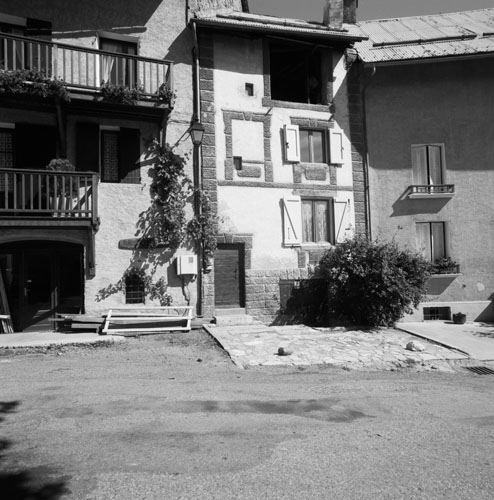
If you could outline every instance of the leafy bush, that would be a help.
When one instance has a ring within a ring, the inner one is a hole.
[[[70,101],[69,93],[65,82],[60,79],[47,77],[44,73],[35,70],[23,69],[18,70],[0,70],[0,93],[5,93],[17,95],[25,94],[44,98],[49,97],[63,101]]]
[[[309,307],[305,310],[314,322],[329,318],[345,318],[357,324],[372,326],[391,326],[405,314],[412,312],[412,306],[416,307],[426,292],[427,282],[431,273],[431,264],[419,254],[398,247],[395,242],[373,242],[363,238],[354,238],[340,244],[325,253],[315,270],[313,278],[306,287],[304,294]]]

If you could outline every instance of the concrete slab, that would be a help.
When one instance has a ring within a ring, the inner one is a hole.
[[[448,321],[444,322],[440,321],[399,323],[395,326],[401,330],[416,336],[436,342],[447,347],[455,349],[465,353],[472,358],[482,361],[489,361],[494,360],[494,324],[486,323],[466,323],[462,325],[458,325]]]
[[[11,334],[0,334],[0,349],[15,348],[29,348],[44,347],[52,345],[73,345],[86,344],[109,343],[124,341],[126,338],[119,336],[107,336],[89,332],[81,333],[38,332],[22,332]]]

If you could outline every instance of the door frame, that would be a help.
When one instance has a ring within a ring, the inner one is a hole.
[[[246,291],[245,286],[246,276],[245,269],[246,271],[245,244],[240,242],[241,243],[218,243],[217,250],[226,249],[233,250],[238,249],[239,268],[238,270],[239,304],[225,305],[216,305],[216,291],[215,294],[215,308],[220,309],[225,309],[231,307],[238,307],[245,308],[246,300]],[[215,284],[216,282],[216,273],[215,275]]]

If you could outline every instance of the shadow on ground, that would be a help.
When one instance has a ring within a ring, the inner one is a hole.
[[[52,476],[52,471],[42,467],[31,471],[10,467],[7,462],[8,449],[12,447],[12,443],[6,439],[0,437],[0,466],[2,470],[0,473],[0,493],[2,498],[10,500],[56,500],[61,498],[63,494],[69,492],[65,480],[60,480],[48,483],[46,482],[47,472]],[[16,401],[0,402],[0,423],[4,422],[8,415],[15,414],[20,404],[17,400]]]

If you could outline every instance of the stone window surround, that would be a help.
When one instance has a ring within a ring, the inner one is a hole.
[[[336,185],[336,165],[329,163],[306,163],[300,162],[298,163],[293,163],[293,173],[294,183],[302,184],[302,178],[304,174],[306,179],[309,181],[314,180],[327,181],[327,174],[329,174],[329,185]],[[328,134],[326,147],[329,154],[329,130],[334,129],[334,120],[329,121],[311,118],[297,117],[290,117],[291,124],[299,126],[301,128],[323,130],[328,131]]]
[[[237,111],[229,111],[223,110],[224,129],[226,148],[225,171],[225,180],[234,180],[234,171],[232,129],[232,120],[260,122],[263,123],[264,145],[264,176],[265,182],[274,182],[273,165],[271,155],[271,116],[260,113]],[[261,166],[251,165],[242,176],[242,171],[237,171],[238,177],[261,177]],[[249,163],[258,163],[256,162],[246,162]]]

